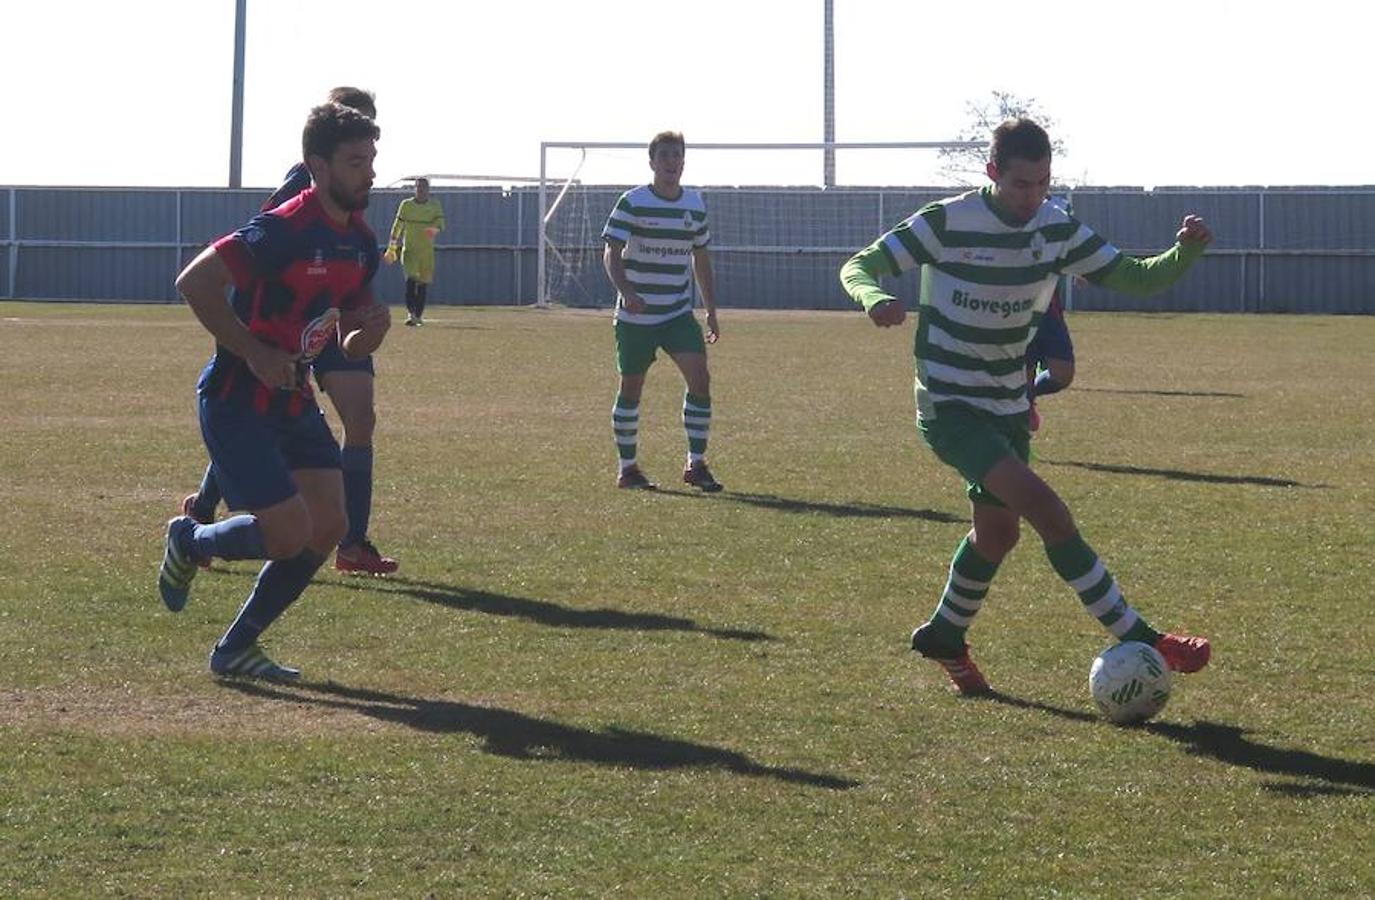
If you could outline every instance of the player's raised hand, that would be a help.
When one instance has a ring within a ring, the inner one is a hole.
[[[296,388],[297,357],[260,340],[254,340],[251,345],[251,350],[244,359],[253,373],[267,388],[292,390]]]
[[[1213,241],[1213,234],[1201,217],[1191,214],[1185,216],[1176,237],[1180,243],[1199,243],[1205,246]]]
[[[894,299],[878,303],[869,309],[868,314],[877,327],[890,327],[902,324],[906,317],[906,310],[902,303]]]
[[[720,329],[715,311],[709,311],[706,316],[707,328],[705,339],[708,344],[714,344],[720,338]]]

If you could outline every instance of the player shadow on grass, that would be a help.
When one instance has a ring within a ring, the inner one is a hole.
[[[1230,392],[1167,390],[1134,389],[1099,388],[1093,387],[1078,387],[1075,392],[1086,392],[1133,395],[1210,398],[1245,399],[1245,394]]]
[[[574,761],[651,770],[690,768],[718,769],[752,777],[767,777],[790,783],[835,790],[847,790],[860,785],[856,780],[791,768],[768,766],[753,761],[743,754],[718,747],[610,726],[594,731],[499,708],[479,706],[456,701],[418,698],[383,691],[350,687],[332,682],[301,682],[291,686],[236,680],[222,680],[220,684],[253,697],[314,705],[353,712],[425,732],[446,734],[467,733],[483,739],[484,751],[513,759]]]
[[[344,578],[332,583],[352,590],[367,590],[385,594],[401,595],[459,610],[524,619],[540,624],[557,627],[641,631],[676,631],[697,632],[718,638],[751,642],[774,641],[774,637],[764,631],[706,627],[689,618],[653,613],[627,612],[610,608],[576,609],[550,602],[499,594],[477,589],[413,579],[403,576],[392,575],[382,579]]]
[[[858,502],[834,503],[780,497],[775,495],[726,491],[718,494],[708,495],[686,490],[667,490],[660,487],[655,493],[659,495],[711,499],[715,502],[730,501],[786,512],[801,513],[816,513],[841,518],[909,518],[951,524],[967,524],[968,517],[935,510],[910,508]]]
[[[1042,465],[1072,467],[1105,473],[1151,476],[1183,481],[1223,484],[1239,484],[1272,487],[1293,487],[1309,489],[1330,489],[1330,484],[1305,484],[1291,480],[1261,476],[1228,475],[1194,472],[1172,469],[1162,469],[1123,465],[1040,458],[1037,462]]]
[[[1131,729],[1167,738],[1179,744],[1191,755],[1210,757],[1224,763],[1249,768],[1260,772],[1326,783],[1273,782],[1262,785],[1268,790],[1297,797],[1321,794],[1375,796],[1375,763],[1360,762],[1322,755],[1303,750],[1275,747],[1247,738],[1245,729],[1240,726],[1197,720],[1191,725],[1167,722],[1149,722]],[[1097,715],[1063,708],[994,691],[983,699],[1019,708],[1044,711],[1063,718],[1115,728]]]

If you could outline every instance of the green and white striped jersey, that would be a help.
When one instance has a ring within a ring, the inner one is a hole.
[[[692,250],[708,246],[710,241],[705,204],[700,192],[683,187],[678,199],[670,200],[656,194],[649,184],[629,190],[620,196],[602,232],[603,239],[623,243],[621,254],[628,279],[648,307],[643,313],[631,313],[624,306],[623,299],[618,296],[615,317],[617,321],[640,325],[655,325],[692,312],[690,267]]]
[[[921,266],[920,302],[915,344],[918,417],[932,418],[937,403],[957,401],[1001,417],[1027,412],[1025,350],[1051,300],[1058,275],[1104,273],[1118,262],[1121,252],[1052,201],[1043,202],[1036,216],[1024,225],[1011,222],[994,207],[990,187],[927,205],[877,241],[893,275]]]

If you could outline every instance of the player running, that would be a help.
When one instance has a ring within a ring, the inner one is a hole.
[[[350,359],[366,358],[381,344],[390,324],[388,307],[374,302],[370,286],[379,261],[376,237],[363,218],[373,180],[378,129],[371,118],[342,104],[328,103],[312,110],[303,131],[303,156],[315,186],[211,244],[177,278],[178,291],[216,342],[216,351],[197,384],[199,419],[217,480],[231,509],[248,511],[209,525],[183,515],[169,521],[158,589],[165,605],[175,613],[185,606],[198,563],[211,559],[268,559],[238,616],[211,652],[212,673],[289,680],[299,678],[299,670],[272,662],[258,645],[259,636],[300,596],[347,528],[340,450],[309,387],[308,368],[326,347],[338,343]],[[225,290],[232,286],[231,302],[224,303]]]
[[[1207,639],[1158,632],[1128,605],[1112,575],[1079,532],[1067,505],[1030,467],[1025,353],[1028,336],[1045,314],[1058,274],[1081,275],[1095,284],[1143,297],[1170,287],[1202,254],[1213,235],[1199,216],[1185,216],[1174,247],[1150,259],[1130,258],[1047,199],[1051,167],[1051,142],[1042,127],[1024,118],[1005,121],[994,131],[987,173],[992,185],[926,206],[850,259],[841,269],[841,283],[880,328],[902,324],[907,311],[879,286],[879,278],[924,266],[915,342],[918,429],[937,456],[965,477],[972,506],[972,529],[956,549],[943,595],[930,620],[912,633],[912,649],[941,665],[962,694],[985,693],[990,686],[970,658],[966,635],[999,566],[1018,541],[1022,518],[1038,532],[1054,570],[1079,596],[1086,611],[1117,638],[1153,644],[1175,671],[1194,672],[1207,665],[1211,649]]]

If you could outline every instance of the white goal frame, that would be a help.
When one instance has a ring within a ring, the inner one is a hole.
[[[579,183],[578,177],[588,150],[643,150],[648,147],[645,141],[626,142],[616,141],[541,141],[538,198],[539,205],[536,307],[549,307],[547,262],[549,254],[559,252],[548,237],[547,226],[570,188]],[[844,150],[968,149],[986,147],[986,142],[972,141],[846,142],[757,142],[691,143],[690,150],[814,150],[821,151]],[[583,157],[570,177],[558,180],[561,185],[551,205],[549,198],[551,184],[547,172],[548,152],[555,150],[584,150]]]

